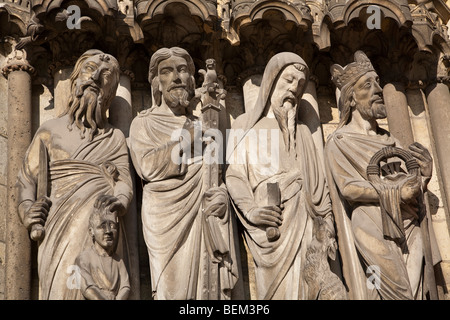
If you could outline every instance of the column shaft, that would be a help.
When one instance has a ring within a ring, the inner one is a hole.
[[[402,84],[394,83],[389,83],[384,86],[383,93],[387,114],[387,118],[390,132],[394,137],[398,139],[403,147],[406,148],[415,141],[409,115],[408,104],[407,98],[405,94],[405,89]]]
[[[30,299],[30,283],[31,277],[30,272],[31,268],[30,243],[28,232],[22,224],[17,213],[18,204],[15,190],[15,186],[18,172],[23,162],[26,151],[31,141],[31,115],[32,111],[31,94],[31,76],[27,71],[23,71],[19,69],[9,73],[8,78],[8,141],[7,145],[8,159],[8,170],[7,174],[8,186],[7,194],[6,235],[6,275],[5,296],[7,300],[26,299]]]
[[[426,93],[428,105],[428,110],[430,118],[431,128],[435,144],[438,168],[440,172],[440,176],[444,190],[447,208],[447,212],[449,212],[448,204],[450,199],[450,167],[448,164],[450,161],[450,125],[449,127],[450,119],[450,94],[449,89],[444,83],[436,83],[427,88]]]

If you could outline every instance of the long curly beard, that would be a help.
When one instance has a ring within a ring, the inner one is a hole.
[[[283,139],[285,146],[285,150],[290,154],[291,151],[294,152],[295,157],[297,156],[296,151],[296,114],[297,106],[292,104],[292,103],[283,99],[283,105],[278,107],[274,107],[273,110],[276,119],[280,127],[282,133]]]
[[[80,131],[81,138],[84,139],[87,131],[89,134],[89,140],[91,141],[96,134],[103,133],[107,120],[105,115],[102,111],[102,107],[104,103],[104,93],[102,89],[95,89],[89,85],[91,83],[85,83],[74,86],[72,89],[72,94],[69,103],[69,109],[67,113],[69,116],[68,130],[73,130],[74,123]]]

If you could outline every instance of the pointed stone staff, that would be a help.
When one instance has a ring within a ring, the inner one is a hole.
[[[221,136],[219,129],[220,105],[219,101],[225,98],[226,94],[225,90],[220,89],[216,69],[216,63],[214,59],[206,59],[206,70],[202,69],[198,72],[203,75],[204,79],[202,86],[198,91],[201,95],[202,107],[202,124],[205,130],[205,141],[207,145],[205,156],[207,178],[205,179],[207,190],[212,187],[219,187],[219,172],[220,154],[216,153],[221,150],[222,146],[219,140]],[[212,143],[218,143],[217,148],[211,148]]]
[[[203,183],[206,193],[209,189],[221,186],[220,185],[219,167],[221,163],[221,151],[223,147],[222,140],[222,135],[219,129],[220,105],[220,100],[224,98],[226,94],[225,90],[220,89],[216,69],[216,63],[214,59],[206,59],[206,70],[202,69],[198,72],[203,75],[204,80],[201,88],[197,89],[196,96],[200,95],[202,106],[202,126],[205,131],[203,141],[206,145],[203,157],[204,175]],[[213,216],[205,211],[207,205],[203,204],[203,211],[204,227],[203,231],[206,239],[207,246],[212,262],[218,266],[222,261],[222,257],[230,251],[221,233],[219,226],[221,218]],[[208,270],[209,284],[207,299],[219,299],[220,295],[219,288],[218,276],[219,269],[213,267]]]

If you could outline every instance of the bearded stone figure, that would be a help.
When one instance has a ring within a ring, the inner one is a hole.
[[[327,233],[334,238],[334,227],[329,193],[323,169],[318,158],[310,129],[303,123],[298,120],[301,99],[309,78],[309,70],[304,60],[294,53],[284,52],[272,57],[265,69],[257,101],[251,113],[246,113],[237,118],[232,127],[234,137],[230,133],[227,150],[227,161],[229,165],[226,171],[226,183],[240,221],[244,227],[245,238],[255,263],[257,299],[287,299],[291,300],[316,298],[321,288],[310,289],[303,276],[307,249],[312,244],[314,220],[320,218]]]
[[[82,295],[74,279],[79,275],[73,268],[77,256],[92,245],[92,240],[86,231],[89,226],[89,216],[96,200],[103,206],[108,207],[121,217],[126,214],[133,195],[132,182],[129,170],[129,162],[127,145],[123,133],[108,123],[107,112],[118,86],[120,68],[115,57],[98,50],[88,50],[78,59],[70,79],[71,83],[70,100],[63,114],[42,124],[37,131],[28,149],[21,169],[18,175],[17,190],[20,218],[26,228],[30,230],[32,239],[38,240],[38,269],[40,292],[40,299],[82,299]],[[125,234],[121,229],[117,246],[117,253],[124,261],[128,261]]]
[[[357,51],[354,56],[354,61],[346,66],[332,65],[331,72],[333,81],[341,92],[339,103],[340,121],[338,128],[328,139],[325,150],[326,165],[333,202],[339,242],[343,259],[343,271],[353,299],[413,300],[430,298],[436,289],[433,271],[433,265],[439,261],[439,251],[433,236],[431,222],[427,225],[427,217],[424,197],[432,172],[432,157],[426,148],[418,143],[403,148],[395,137],[378,125],[377,120],[385,118],[387,113],[378,76],[368,57],[361,51]],[[377,280],[372,282],[367,285],[365,277]]]
[[[136,171],[145,184],[143,189],[142,208],[143,233],[149,256],[153,295],[156,300],[191,299],[213,300],[233,298],[233,294],[239,275],[239,258],[235,223],[230,209],[227,189],[223,183],[210,187],[205,184],[207,165],[203,157],[201,120],[193,115],[191,102],[195,95],[194,66],[193,60],[187,51],[181,48],[160,48],[150,59],[149,80],[152,86],[154,102],[151,108],[140,113],[131,123],[129,140],[131,157]]]

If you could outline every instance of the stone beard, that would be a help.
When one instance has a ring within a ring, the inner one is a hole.
[[[35,224],[41,224],[45,229],[45,237],[39,242],[37,259],[38,265],[40,299],[58,300],[65,299],[75,300],[84,298],[79,288],[67,285],[69,275],[66,270],[74,265],[77,256],[93,244],[87,232],[91,210],[99,197],[116,209],[122,221],[133,196],[132,182],[129,170],[129,156],[125,137],[121,131],[109,125],[106,114],[118,85],[119,73],[118,63],[113,57],[98,50],[88,50],[78,59],[71,77],[71,100],[64,113],[58,117],[44,122],[38,129],[26,153],[24,161],[17,178],[17,193],[20,218],[25,227],[29,229]],[[122,222],[117,240],[117,255],[129,263],[131,258],[126,237],[125,226]],[[41,174],[49,175],[45,195],[36,196]],[[42,157],[42,146],[49,157]],[[89,135],[85,136],[87,130]]]
[[[286,151],[290,152],[293,151],[296,157],[296,126],[298,103],[297,105],[295,96],[292,93],[288,92],[282,97],[282,105],[278,106],[274,105],[273,108],[274,115],[280,127],[282,133]]]
[[[226,182],[229,193],[235,205],[237,215],[243,226],[245,239],[255,262],[255,271],[257,294],[257,299],[285,299],[290,300],[307,299],[309,288],[302,275],[306,250],[312,239],[313,216],[322,216],[328,228],[332,228],[332,219],[331,204],[324,174],[317,156],[311,132],[306,125],[297,121],[297,108],[304,91],[309,74],[305,62],[296,54],[284,52],[271,58],[265,69],[256,103],[251,113],[245,113],[235,120],[231,129],[245,131],[243,137],[236,142],[230,140],[227,148],[229,152],[228,159],[241,159],[230,163],[226,171]],[[249,140],[254,133],[258,135],[269,130],[274,130],[283,133],[266,145],[256,143],[257,149],[252,151],[256,141]],[[269,184],[279,184],[280,204],[275,206],[268,203],[269,193]],[[278,228],[280,236],[275,240],[270,240],[266,232],[268,226]],[[272,153],[278,154],[278,166],[269,171],[265,164],[273,164]],[[266,148],[271,150],[271,156],[262,154],[258,148]],[[259,155],[256,161],[255,154]]]
[[[180,300],[199,299],[203,300],[230,299],[238,278],[238,241],[234,234],[234,219],[230,210],[227,190],[224,184],[211,188],[206,185],[206,164],[202,161],[190,161],[183,151],[181,141],[191,147],[194,143],[194,139],[181,136],[174,139],[173,135],[191,124],[189,105],[194,92],[194,63],[185,49],[175,48],[163,48],[155,52],[151,58],[149,70],[149,81],[152,85],[154,103],[151,108],[140,113],[131,123],[129,142],[131,158],[137,173],[145,183],[143,189],[141,214],[144,239],[148,249],[153,296],[157,300]],[[173,160],[173,153],[184,158],[179,162]],[[212,207],[217,207],[221,214],[212,214]]]
[[[187,85],[181,84],[173,84],[168,87],[168,89],[162,93],[163,97],[168,105],[173,108],[174,108],[180,105],[186,109],[189,105],[193,94],[193,90],[189,88],[189,90]]]
[[[68,130],[72,131],[74,123],[80,131],[81,138],[84,138],[87,130],[89,133],[89,139],[92,140],[95,134],[103,132],[108,122],[106,112],[114,97],[117,86],[111,88],[109,82],[102,86],[98,84],[99,79],[95,76],[97,82],[91,77],[87,78],[83,76],[83,69],[86,68],[85,64],[89,64],[89,61],[80,61],[76,67],[71,77],[72,83],[71,90],[71,94],[68,107],[63,115],[67,114],[69,118]],[[112,74],[115,79],[111,83],[118,82],[117,76],[119,69],[117,61],[113,61],[108,57],[103,54],[100,58],[101,62],[105,60],[111,69],[102,73]]]
[[[86,130],[84,123],[85,119],[88,126],[91,130],[90,136],[91,140],[98,127],[103,129],[105,121],[104,117],[102,113],[103,95],[104,95],[103,90],[92,87],[92,81],[85,83],[78,80],[72,91],[72,99],[70,102],[70,109],[69,114],[71,123],[69,125],[71,130],[73,123],[81,130],[81,137],[83,137]]]
[[[331,68],[332,79],[341,93],[339,104],[341,119],[337,130],[329,136],[325,148],[326,169],[334,204],[342,203],[342,211],[340,205],[336,205],[334,211],[337,229],[343,236],[339,239],[344,267],[344,274],[351,272],[356,275],[361,271],[365,274],[373,265],[380,268],[378,285],[371,288],[358,285],[358,276],[347,276],[348,284],[353,295],[368,299],[399,300],[425,299],[428,285],[424,271],[427,266],[433,267],[432,261],[426,262],[425,252],[430,248],[433,262],[440,260],[438,248],[431,235],[427,241],[421,231],[423,218],[426,214],[426,207],[423,203],[424,191],[432,172],[427,169],[433,164],[431,156],[425,147],[415,143],[407,149],[413,157],[419,159],[420,174],[417,176],[406,174],[407,168],[385,170],[383,182],[376,182],[369,179],[368,168],[372,161],[372,157],[385,148],[397,148],[406,150],[395,137],[379,126],[376,120],[386,118],[386,113],[379,78],[367,56],[361,51],[356,51],[353,62],[344,67],[335,64]],[[388,165],[397,163],[399,167],[403,164],[389,156],[385,161]],[[432,234],[432,227],[425,231]]]

